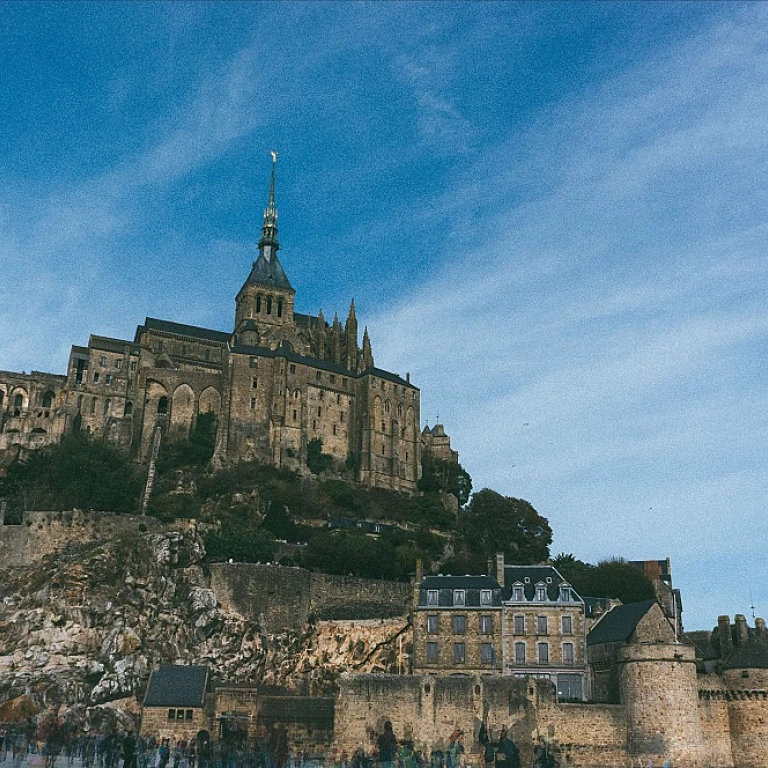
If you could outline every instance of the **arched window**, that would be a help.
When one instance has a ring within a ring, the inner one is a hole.
[[[44,393],[42,401],[42,407],[48,409],[52,408],[52,403],[54,396],[54,392],[48,391]]]
[[[267,315],[271,315],[272,311],[272,297],[268,295],[266,302],[266,313]]]
[[[161,415],[167,414],[168,410],[168,399],[165,395],[159,398],[157,408],[157,413]]]
[[[399,418],[403,416],[403,406],[402,404],[398,404],[397,413]]]
[[[18,408],[18,409],[22,408],[23,404],[23,395],[19,393],[17,393],[14,398],[14,408]]]
[[[124,408],[124,416],[130,416],[132,415],[133,405],[131,401],[126,401]]]
[[[81,410],[83,402],[83,395],[79,395],[81,396],[78,396],[77,406],[78,410]]]
[[[278,318],[282,317],[283,303],[282,298],[279,298],[277,302],[277,314]]]
[[[293,393],[293,399],[297,400],[300,399],[301,395],[301,393],[299,389],[295,389]]]
[[[91,414],[94,414],[96,410],[97,398],[93,396],[91,403],[91,408],[90,410]]]
[[[260,314],[261,310],[262,298],[259,294],[256,298],[256,314]]]
[[[109,416],[110,411],[111,401],[108,397],[104,402],[104,414],[105,416]]]
[[[386,400],[384,406],[385,413],[389,413],[391,408],[389,400]]]

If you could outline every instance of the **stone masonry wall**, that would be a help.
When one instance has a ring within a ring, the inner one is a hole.
[[[284,629],[301,629],[311,617],[318,620],[388,618],[408,614],[411,589],[409,584],[312,573],[304,569],[255,564],[237,564],[221,563],[210,566],[212,590],[223,607],[234,610],[252,620],[264,621],[264,629],[269,632],[278,632]]]
[[[710,768],[730,768],[734,765],[731,745],[730,722],[727,697],[722,678],[714,674],[698,675],[699,697],[699,709],[705,745],[705,750]]]
[[[621,707],[610,705],[557,705],[551,683],[528,679],[469,676],[461,677],[363,675],[342,677],[336,708],[335,747],[350,752],[359,746],[371,750],[386,720],[391,720],[397,738],[414,735],[417,747],[429,749],[443,745],[455,727],[464,730],[468,764],[480,765],[483,759],[477,739],[481,723],[485,722],[496,739],[502,725],[508,728],[513,739],[520,747],[522,765],[531,765],[534,745],[542,738],[553,746],[561,764],[599,768],[628,768],[630,763],[626,750],[626,720]]]

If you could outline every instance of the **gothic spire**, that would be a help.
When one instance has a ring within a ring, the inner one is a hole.
[[[262,236],[258,245],[261,252],[265,254],[267,261],[271,259],[272,254],[278,250],[279,246],[277,239],[277,211],[275,203],[275,176],[276,170],[277,152],[272,151],[272,168],[269,194],[267,206],[264,212],[264,217],[262,229]],[[271,246],[266,249],[265,246]]]
[[[367,327],[366,325],[364,332],[363,339],[363,348],[362,352],[363,360],[363,370],[374,367],[374,362],[370,340]]]

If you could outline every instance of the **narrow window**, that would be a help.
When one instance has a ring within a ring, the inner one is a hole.
[[[453,602],[454,606],[465,606],[465,590],[454,590],[453,596],[455,597]]]
[[[544,642],[538,644],[538,664],[549,664],[549,648],[548,643]]]
[[[5,394],[3,390],[0,390],[0,406],[2,406],[4,400]]]
[[[439,631],[439,615],[427,615],[427,634],[437,634]]]
[[[111,385],[112,381],[112,375],[110,374],[106,374],[105,377],[105,381],[106,385]]]
[[[481,664],[486,665],[494,663],[494,658],[493,645],[490,643],[482,643],[480,647],[480,656]]]
[[[480,590],[480,604],[483,606],[491,605],[492,594],[492,590]]]
[[[261,309],[262,299],[261,295],[256,296],[256,314],[260,314],[261,313]]]
[[[537,634],[542,635],[548,634],[548,625],[547,616],[537,616]]]
[[[258,366],[258,358],[255,356],[250,356],[249,359],[249,366],[252,368],[257,368]]]
[[[252,378],[252,389],[257,389],[258,385],[258,381],[257,378]]]
[[[46,392],[43,397],[42,403],[42,407],[48,409],[52,407],[53,396],[54,396],[52,392]],[[0,403],[2,403],[3,394],[0,391]]]
[[[337,406],[341,404],[341,396],[337,394],[336,399]]]
[[[189,721],[193,720],[193,710],[191,709],[187,709],[185,714],[185,718],[188,722]]]
[[[409,460],[409,454],[406,450],[405,459],[405,461],[408,462]]]
[[[342,412],[340,414],[340,422],[343,423],[345,422],[345,414],[346,413]]]
[[[348,383],[347,378],[342,378],[342,387],[346,389],[348,385]]]
[[[289,367],[289,371],[291,374],[295,374],[296,372],[296,366],[293,364],[292,363]]]
[[[434,642],[428,642],[426,650],[427,650],[427,662],[432,663],[437,663],[439,656],[439,650],[438,643]]]
[[[525,664],[526,660],[526,644],[523,642],[515,642],[515,664]]]
[[[111,401],[108,397],[104,402],[104,415],[109,417]]]
[[[208,349],[205,350],[205,354],[204,356],[206,361],[209,361],[210,359],[210,350]]]
[[[319,400],[322,401],[324,400],[324,396],[325,392],[324,391],[320,391],[319,394]]]
[[[83,402],[83,395],[79,395],[78,398],[77,404],[78,410],[81,410]]]
[[[91,414],[94,414],[96,410],[96,406],[97,402],[96,397],[92,398],[91,407]]]
[[[314,420],[313,419],[312,427],[314,431],[317,431],[317,422]]]
[[[536,598],[535,598],[537,602],[543,602],[547,600],[547,596],[546,587],[543,585],[537,585],[536,588]]]
[[[384,433],[386,433],[386,424],[383,420],[381,423],[381,431]]]
[[[438,606],[438,590],[427,590],[427,605],[432,606]]]
[[[278,299],[277,304],[277,314],[278,318],[282,317],[283,306],[283,302],[282,299]]]
[[[316,371],[316,379],[317,381],[321,381],[322,379],[322,375],[321,371]]]
[[[480,632],[485,635],[492,634],[493,630],[493,617],[489,615],[481,615],[480,620]]]
[[[513,601],[524,601],[524,586],[513,586]]]
[[[115,367],[117,370],[121,370],[123,362],[122,358],[119,358],[115,360]]]
[[[389,413],[391,408],[389,399],[386,401],[385,402],[384,407],[385,413]]]
[[[330,374],[329,376],[329,380],[331,384],[335,383],[336,377],[334,374]]]
[[[514,634],[519,635],[525,635],[525,615],[514,615]]]
[[[466,630],[466,616],[462,615],[454,615],[452,618],[452,628],[453,634],[465,634]]]
[[[107,357],[105,356],[101,356],[99,362],[101,367],[105,367],[107,364]]]
[[[176,714],[176,710],[174,709],[168,709],[167,719],[170,720],[175,720]]]
[[[573,643],[567,642],[563,643],[562,650],[562,656],[564,664],[574,664],[574,648]]]
[[[130,366],[130,370],[131,372],[135,372],[137,369],[137,361],[133,360],[135,361],[131,361]]]
[[[168,398],[165,396],[163,396],[158,399],[157,412],[159,414],[167,414],[168,408]]]
[[[255,410],[256,406],[256,399],[255,397],[251,397],[250,400],[250,408],[251,410]]]
[[[564,615],[566,616],[562,616],[562,635],[572,635],[572,617],[568,615]]]
[[[272,297],[268,295],[266,302],[266,313],[267,315],[271,315],[272,311]]]
[[[133,405],[131,401],[127,401],[125,404],[124,409],[124,416],[131,416],[132,414]]]
[[[337,426],[335,423],[332,428],[333,435],[336,436],[337,434]]]
[[[322,416],[322,409],[323,408],[319,407],[317,409],[317,416],[320,417]]]
[[[465,643],[454,643],[454,663],[460,664],[465,662]]]
[[[297,420],[297,410],[294,409],[292,413],[293,422]]]
[[[100,378],[100,374],[97,372],[95,372],[93,378],[93,380],[94,384],[99,382]]]

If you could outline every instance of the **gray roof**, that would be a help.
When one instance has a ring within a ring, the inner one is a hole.
[[[254,263],[251,271],[244,285],[260,285],[279,288],[295,293],[283,269],[276,252],[273,253],[270,259],[265,258],[263,250],[261,251],[258,258]]]
[[[139,326],[137,330],[137,337],[141,329],[151,330],[178,335],[185,336],[203,341],[215,342],[219,344],[225,344],[229,342],[231,334],[195,326],[188,325],[147,317],[143,326]]]
[[[736,646],[733,652],[724,664],[724,669],[768,669],[768,638],[759,638],[752,636],[745,644]]]
[[[615,642],[626,642],[630,637],[641,620],[656,602],[654,599],[645,601],[618,606],[604,616],[591,631],[587,637],[587,645],[593,645]]]
[[[204,666],[192,666],[170,665],[161,667],[151,674],[149,684],[144,701],[144,707],[204,707],[208,676],[208,668]]]
[[[560,585],[568,583],[554,566],[548,565],[525,566],[511,565],[505,565],[504,572],[504,600],[511,600],[513,584],[522,584],[526,601],[534,601],[536,584],[544,583],[546,587],[548,600],[553,601],[558,600],[560,592]],[[580,602],[580,598],[573,592],[575,602]]]
[[[481,607],[486,608],[501,607],[501,589],[496,580],[489,576],[480,576],[467,575],[463,576],[428,576],[424,577],[420,586],[419,603],[419,608],[443,608],[454,607],[454,590],[465,590],[465,604],[457,607]],[[480,606],[480,590],[488,590],[492,591],[491,604]],[[428,591],[438,591],[438,605],[428,605]]]

